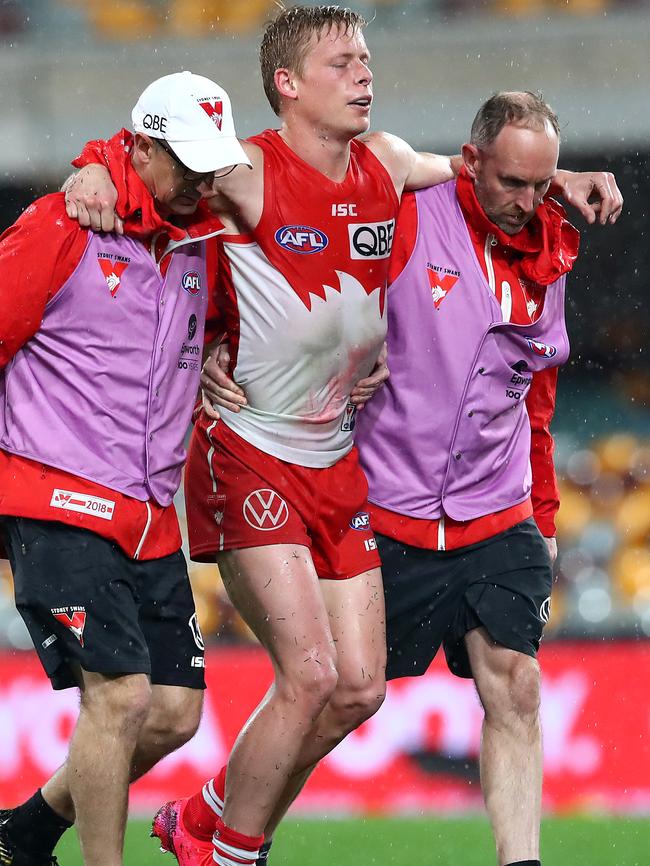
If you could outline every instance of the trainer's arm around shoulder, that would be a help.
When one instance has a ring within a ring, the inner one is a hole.
[[[394,135],[383,132],[375,132],[361,138],[383,164],[391,176],[398,195],[405,191],[420,189],[449,181],[456,177],[462,164],[462,157],[458,155],[451,157],[416,151],[404,140]]]

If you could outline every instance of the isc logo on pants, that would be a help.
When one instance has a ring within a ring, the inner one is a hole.
[[[348,230],[350,246],[350,258],[356,260],[375,260],[388,258],[391,252],[395,223],[395,219],[389,221],[348,225]]]

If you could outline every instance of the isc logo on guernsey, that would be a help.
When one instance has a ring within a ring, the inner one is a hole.
[[[277,230],[275,234],[275,239],[278,244],[286,250],[302,254],[310,254],[322,251],[327,247],[329,240],[327,236],[319,230],[308,226],[298,225],[292,225],[288,226],[284,226]]]

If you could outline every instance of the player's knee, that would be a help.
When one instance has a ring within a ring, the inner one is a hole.
[[[171,752],[188,742],[195,734],[200,723],[203,700],[202,690],[177,689],[170,687],[161,687],[162,695],[157,691],[142,729],[142,738],[162,751]]]
[[[527,656],[522,656],[513,667],[510,676],[509,690],[511,703],[513,710],[519,718],[525,721],[536,720],[540,705],[540,673],[539,666],[536,660]]]
[[[148,678],[142,674],[136,674],[108,678],[95,675],[92,683],[87,683],[82,692],[81,704],[83,712],[97,719],[105,731],[137,731],[142,727],[150,710],[152,693]]]
[[[375,714],[379,709],[384,701],[386,690],[386,685],[383,677],[370,678],[366,677],[354,682],[339,682],[339,685],[330,702],[330,709],[346,731],[351,731]]]
[[[285,671],[276,681],[276,689],[279,696],[290,703],[299,705],[303,710],[305,716],[313,719],[319,715],[330,700],[336,689],[338,681],[338,673],[333,659],[327,658],[320,658],[316,660],[308,658],[305,662],[302,670]]]
[[[531,724],[537,720],[540,703],[540,673],[537,659],[518,653],[513,655],[512,661],[491,680],[489,689],[483,689],[483,703],[487,717],[493,721],[507,726],[513,722]]]

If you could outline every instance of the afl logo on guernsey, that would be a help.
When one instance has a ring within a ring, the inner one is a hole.
[[[537,355],[550,358],[554,357],[557,353],[556,347],[527,338],[527,343],[532,352]]]
[[[289,225],[278,229],[275,234],[275,240],[280,246],[289,251],[304,254],[310,254],[319,252],[323,250],[328,246],[329,240],[327,236],[320,230],[308,226],[300,225]]]
[[[188,271],[182,275],[182,288],[191,295],[195,295],[199,294],[201,287],[201,279],[200,274],[196,271]]]
[[[350,527],[355,530],[361,531],[370,530],[370,515],[366,512],[359,512],[353,516],[350,522]]]

